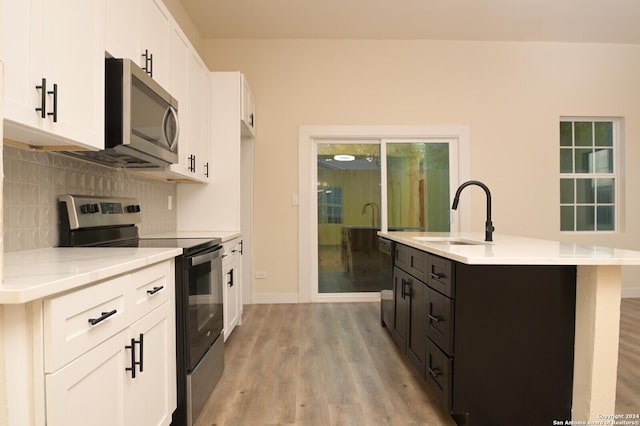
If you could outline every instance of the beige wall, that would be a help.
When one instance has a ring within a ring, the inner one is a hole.
[[[205,40],[203,55],[211,70],[240,70],[247,76],[257,101],[257,133],[255,157],[255,271],[268,271],[268,279],[255,282],[255,292],[278,293],[296,293],[298,286],[298,226],[297,207],[291,205],[291,196],[298,192],[297,133],[300,125],[401,125],[462,124],[470,127],[471,177],[488,183],[493,195],[494,221],[496,232],[640,249],[640,193],[634,190],[635,183],[640,181],[640,168],[631,166],[640,162],[640,45],[411,41],[304,40]],[[621,116],[625,118],[626,146],[626,189],[623,198],[626,215],[623,234],[569,235],[559,233],[558,194],[558,118],[564,115]],[[483,222],[484,199],[474,193],[474,230],[480,230]],[[625,286],[640,287],[640,282],[626,282]]]

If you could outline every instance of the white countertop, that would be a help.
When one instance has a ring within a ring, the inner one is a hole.
[[[221,238],[223,243],[232,240],[241,236],[241,233],[237,231],[172,231],[174,232],[169,232],[145,235],[141,236],[141,238]]]
[[[118,247],[92,248],[66,248],[50,248],[4,253],[4,272],[3,281],[0,287],[0,304],[11,304],[28,302],[69,290],[172,258],[182,253],[181,248],[122,248]]]
[[[440,256],[467,264],[492,265],[640,265],[640,251],[636,251],[621,249],[555,241],[520,237],[498,234],[493,234],[493,242],[484,242],[484,233],[470,233],[466,232],[454,233],[401,232],[378,232],[379,235],[403,244]],[[471,245],[449,245],[436,240],[459,239],[464,241],[478,243]]]

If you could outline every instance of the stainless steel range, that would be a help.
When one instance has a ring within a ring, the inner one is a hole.
[[[221,244],[221,238],[139,238],[137,225],[142,221],[141,207],[137,200],[132,198],[113,198],[71,195],[64,195],[59,198],[60,216],[60,245],[75,247],[108,247],[123,246],[146,247],[178,247],[183,249],[183,254],[175,258],[176,264],[175,291],[176,310],[177,408],[173,415],[172,426],[193,425],[224,369],[223,310]]]

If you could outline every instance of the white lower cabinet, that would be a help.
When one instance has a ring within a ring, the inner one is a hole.
[[[224,285],[223,296],[224,300],[223,304],[224,318],[224,339],[226,340],[237,325],[241,325],[242,309],[242,244],[242,240],[238,239],[223,243],[223,281]]]
[[[122,331],[71,363],[54,373],[46,375],[46,397],[47,401],[46,418],[47,425],[51,426],[64,425],[77,425],[110,426],[125,425],[125,367],[128,356],[124,349],[127,342],[126,331]]]
[[[173,292],[173,268],[165,262],[88,287],[44,302],[45,370],[50,371],[45,377],[46,421],[47,426],[65,425],[144,426],[170,425],[172,413],[176,406],[175,314]],[[73,347],[91,347],[77,357],[73,350],[57,356],[59,347],[75,340],[79,341]],[[87,328],[88,318],[95,318],[105,317]],[[92,336],[99,336],[99,343],[94,346]],[[84,299],[85,308],[77,302]],[[105,336],[105,330],[115,330]]]

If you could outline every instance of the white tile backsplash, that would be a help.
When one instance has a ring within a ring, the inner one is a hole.
[[[3,218],[4,224],[4,251],[15,251],[38,248],[54,247],[58,245],[58,196],[67,193],[87,195],[137,197],[142,209],[143,223],[139,225],[141,233],[145,234],[176,231],[176,209],[168,210],[166,201],[170,195],[176,201],[176,184],[147,178],[117,169],[69,157],[62,154],[24,150],[4,145],[3,150],[4,178],[3,182],[4,200]]]

